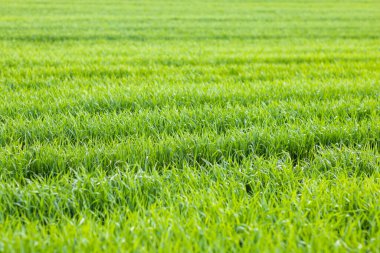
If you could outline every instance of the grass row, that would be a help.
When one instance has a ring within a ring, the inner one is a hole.
[[[373,251],[377,250],[379,234],[379,206],[378,160],[371,152],[345,149],[322,150],[314,161],[295,168],[289,156],[267,159],[258,158],[245,160],[239,163],[226,162],[222,164],[203,167],[186,166],[180,170],[173,168],[145,171],[137,169],[118,170],[111,174],[98,170],[91,173],[78,171],[74,177],[64,175],[47,179],[37,178],[25,185],[15,180],[3,180],[0,188],[1,208],[2,247],[7,251],[53,250],[57,247],[64,251],[102,250],[157,251],[186,249],[196,251],[219,250],[223,252],[232,251],[269,251],[278,249],[296,251],[360,251],[364,248]],[[372,177],[360,176],[364,167],[374,169]]]

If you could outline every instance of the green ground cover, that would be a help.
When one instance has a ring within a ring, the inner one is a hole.
[[[79,1],[20,1],[0,0],[0,252],[143,252],[147,251],[170,252],[378,252],[380,248],[380,9],[380,1]]]

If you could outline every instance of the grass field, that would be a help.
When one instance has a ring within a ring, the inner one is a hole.
[[[0,0],[0,252],[237,252],[380,252],[380,1],[122,1],[22,1]]]

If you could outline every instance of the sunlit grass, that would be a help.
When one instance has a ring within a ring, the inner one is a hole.
[[[0,1],[0,252],[190,252],[377,252],[380,247],[380,150],[380,4],[376,1],[184,1],[112,1]]]

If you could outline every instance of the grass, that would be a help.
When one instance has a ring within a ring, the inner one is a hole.
[[[0,252],[347,252],[379,252],[380,244],[380,100],[380,3],[376,1],[196,1],[79,1],[0,1]]]

